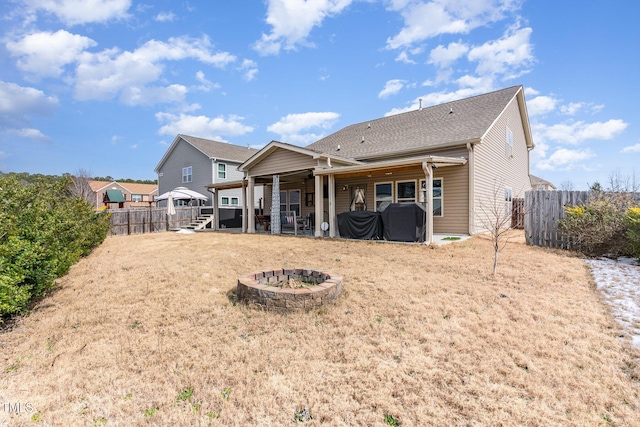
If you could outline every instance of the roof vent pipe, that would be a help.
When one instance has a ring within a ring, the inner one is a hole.
[[[421,112],[422,108],[422,98],[419,98],[419,109]]]

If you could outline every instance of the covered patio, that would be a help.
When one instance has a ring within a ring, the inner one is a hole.
[[[306,149],[274,141],[239,167],[246,175],[242,180],[208,185],[208,190],[214,192],[225,189],[242,188],[242,232],[255,233],[263,226],[264,217],[280,218],[284,212],[295,213],[297,222],[304,218],[312,225],[311,234],[316,237],[335,237],[339,235],[337,220],[338,214],[354,210],[348,193],[356,181],[372,182],[391,179],[396,176],[410,176],[413,184],[414,200],[426,208],[424,244],[434,243],[433,186],[434,169],[459,168],[468,163],[464,157],[426,156],[379,161],[368,163],[322,154]],[[256,210],[255,186],[265,186],[264,197]],[[269,231],[273,234],[282,234],[281,221],[270,221]],[[370,203],[358,210],[377,211],[376,203]],[[370,200],[375,200],[374,189],[370,187],[368,193],[362,192]],[[214,197],[214,212],[218,212],[217,197]],[[339,187],[343,192],[336,194]]]

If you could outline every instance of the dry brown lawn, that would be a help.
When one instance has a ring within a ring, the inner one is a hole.
[[[213,233],[184,234],[167,233],[110,238],[59,281],[58,288],[11,328],[0,333],[2,363],[0,401],[33,405],[33,412],[15,414],[0,410],[0,425],[107,426],[157,425],[162,426],[295,426],[294,414],[307,408],[313,418],[302,425],[355,426],[384,426],[396,422],[403,426],[553,426],[640,425],[639,354],[619,338],[620,329],[599,296],[585,264],[577,257],[562,252],[529,247],[520,241],[510,243],[502,253],[497,277],[491,277],[492,257],[490,242],[481,236],[442,247],[272,236]],[[336,305],[317,311],[284,315],[255,311],[234,304],[232,295],[238,276],[262,268],[315,267],[343,275],[345,290]]]

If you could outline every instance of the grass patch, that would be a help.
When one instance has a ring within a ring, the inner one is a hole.
[[[56,292],[34,307],[30,315],[20,319],[10,331],[0,332],[4,362],[3,393],[25,402],[37,395],[42,424],[91,425],[102,416],[108,425],[293,425],[296,412],[309,409],[308,425],[387,425],[387,421],[409,426],[428,425],[533,425],[561,425],[640,425],[638,354],[619,338],[620,329],[602,300],[583,261],[569,253],[527,246],[516,238],[500,254],[502,267],[493,278],[491,241],[479,235],[453,245],[433,247],[271,236],[216,233],[183,234],[161,233],[109,238],[61,279]],[[239,277],[252,271],[299,266],[331,271],[343,276],[345,288],[336,305],[311,312],[282,315],[252,310],[230,299]]]

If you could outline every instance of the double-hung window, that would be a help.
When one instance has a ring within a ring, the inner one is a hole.
[[[398,203],[408,203],[416,201],[416,181],[396,181],[396,198]]]
[[[300,216],[301,198],[301,190],[297,189],[293,190],[280,190],[280,212],[291,211],[295,212],[296,216]]]
[[[182,168],[182,183],[188,183],[192,182],[193,178],[192,166],[188,166],[190,167],[186,167]]]
[[[218,178],[221,179],[226,179],[227,177],[227,170],[226,166],[228,166],[224,163],[218,163]]]
[[[375,183],[375,206],[377,211],[381,211],[385,209],[389,204],[393,202],[393,182],[386,182],[384,183]]]

